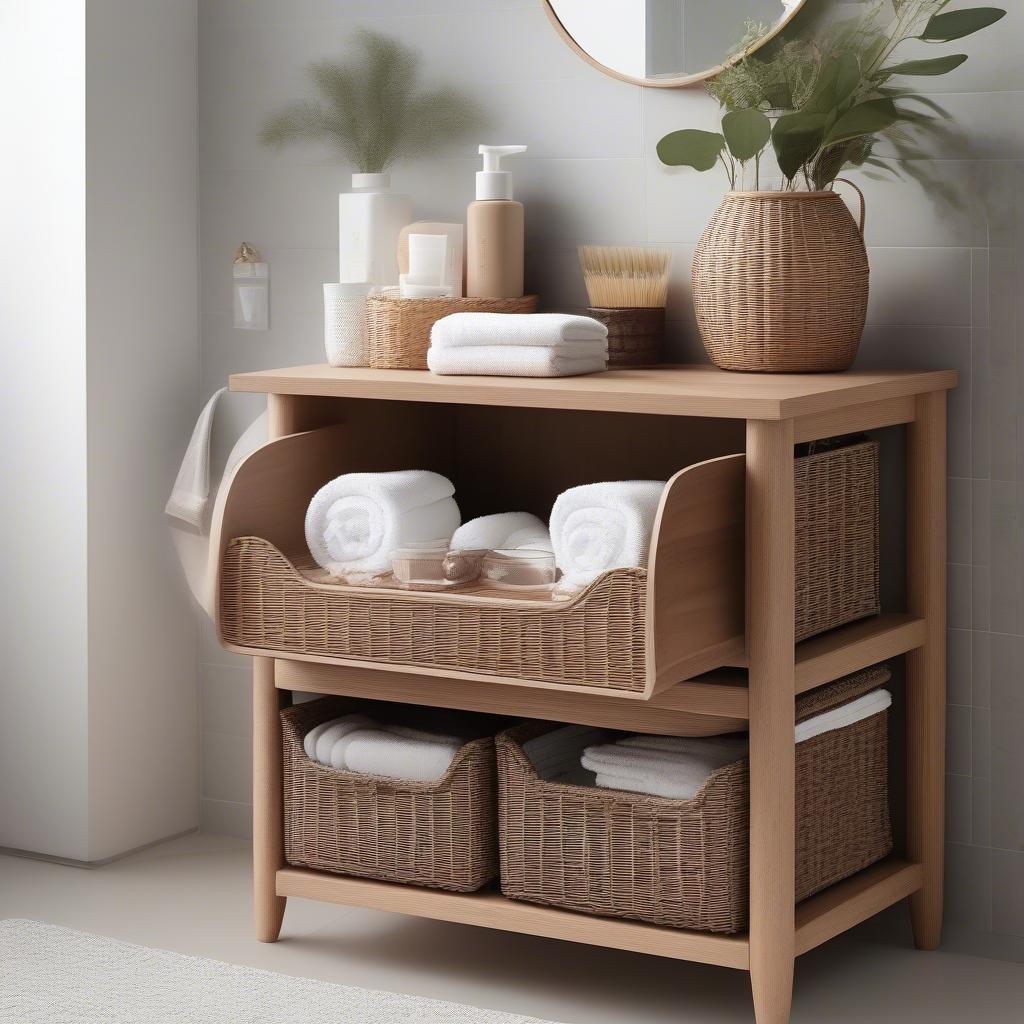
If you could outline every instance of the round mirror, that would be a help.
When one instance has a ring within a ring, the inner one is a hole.
[[[807,0],[545,0],[546,9],[553,24],[569,45],[591,64],[612,76],[639,85],[655,87],[676,87],[695,83],[715,75],[731,59],[752,51],[772,39],[794,16]]]

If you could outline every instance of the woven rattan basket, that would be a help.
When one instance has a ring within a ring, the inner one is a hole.
[[[493,737],[473,740],[461,748],[447,774],[438,782],[406,782],[338,770],[309,760],[303,749],[303,737],[314,725],[352,710],[351,704],[329,697],[282,710],[285,857],[289,864],[332,872],[463,892],[475,891],[498,876],[496,825],[496,775]]]
[[[868,300],[869,266],[863,239],[863,197],[860,229],[837,192],[734,192],[726,195],[700,240],[693,259],[692,291],[697,322],[707,353],[716,366],[729,370],[767,372],[827,372],[847,370],[853,363],[863,331]]]
[[[606,573],[570,601],[527,602],[513,597],[432,595],[329,583],[304,553],[283,553],[263,537],[243,537],[230,540],[220,565],[220,639],[239,648],[455,671],[644,693],[646,684],[648,575],[645,569],[617,569]],[[867,442],[796,459],[796,640],[878,612],[878,451],[875,443]]]
[[[430,343],[431,328],[436,321],[451,314],[464,312],[534,313],[539,300],[535,294],[516,298],[462,298],[406,299],[398,297],[396,289],[385,289],[380,293],[367,298],[366,319],[369,366],[381,369],[427,369],[427,353]]]
[[[748,920],[749,799],[748,763],[745,759],[715,771],[694,799],[682,801],[541,780],[522,751],[521,743],[560,726],[534,722],[500,733],[497,739],[502,890],[507,897],[596,914],[643,920],[665,926],[728,933],[744,930]],[[796,899],[801,900],[887,856],[892,847],[888,799],[887,712],[798,744],[796,756]],[[797,704],[798,718],[805,718],[846,702],[887,682],[889,671],[880,666],[803,696]]]
[[[611,308],[589,307],[586,313],[608,327],[608,366],[654,366],[664,361],[665,324],[666,311],[664,307]]]

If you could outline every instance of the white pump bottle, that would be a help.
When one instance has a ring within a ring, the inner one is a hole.
[[[521,203],[514,201],[511,175],[500,167],[502,157],[527,151],[524,145],[497,146],[479,145],[479,153],[484,157],[483,170],[476,173],[476,200],[467,209],[467,296],[491,298],[518,298],[524,294],[524,209]]]

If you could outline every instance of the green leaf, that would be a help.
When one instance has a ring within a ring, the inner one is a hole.
[[[657,143],[657,154],[663,163],[670,166],[690,166],[700,171],[706,171],[714,166],[725,144],[724,135],[693,129],[685,129],[669,133]]]
[[[728,113],[722,117],[722,126],[725,141],[733,157],[742,163],[754,157],[764,149],[770,139],[772,127],[769,118],[759,110],[749,108]]]
[[[829,58],[823,63],[812,93],[803,109],[815,113],[826,113],[834,110],[847,100],[861,82],[861,71],[856,55],[850,51],[837,58]]]
[[[1007,13],[1003,9],[985,7],[939,13],[935,14],[928,22],[920,37],[922,40],[934,42],[947,42],[962,38],[981,30],[1002,19]]]
[[[832,145],[864,135],[871,135],[885,130],[902,118],[892,99],[875,99],[856,105],[837,120],[824,140],[826,145]]]
[[[969,57],[965,54],[954,54],[931,59],[913,60],[882,69],[880,73],[886,75],[938,76],[948,73],[963,64]]]
[[[772,132],[772,143],[782,172],[786,178],[791,180],[819,149],[826,129],[827,117],[824,113],[799,112],[778,118]]]

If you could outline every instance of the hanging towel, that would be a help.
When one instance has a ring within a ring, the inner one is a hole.
[[[180,520],[199,530],[203,530],[210,491],[210,441],[216,408],[221,397],[229,390],[225,387],[215,392],[205,405],[198,418],[165,509],[167,515]]]
[[[524,347],[499,345],[449,348],[430,347],[427,354],[428,368],[437,375],[468,375],[530,377],[552,377],[573,376],[605,371],[607,361],[606,341],[573,343],[571,354],[567,349],[537,346]]]
[[[386,473],[357,473],[340,476],[323,486],[310,501],[305,522],[306,542],[313,557],[319,565],[333,575],[342,576],[350,572],[383,572],[390,568],[393,551],[405,545],[439,541],[446,544],[460,524],[459,508],[453,499],[454,485],[440,474],[418,469]]]
[[[582,343],[604,342],[608,333],[606,325],[590,317],[558,313],[528,314],[490,313],[467,313],[453,313],[435,322],[431,332],[431,345],[439,349],[470,348],[493,346],[547,347],[563,349],[566,354]]]
[[[657,481],[624,481],[589,484],[568,489],[556,499],[551,513],[550,530],[557,565],[562,571],[562,584],[571,587],[583,587],[612,568],[646,566],[654,523],[665,483]]]
[[[392,732],[367,730],[354,733],[345,753],[346,768],[353,772],[412,781],[436,781],[444,776],[462,745],[460,741],[444,741],[416,739],[397,735]]]
[[[516,546],[525,548],[525,544],[512,545],[512,538],[519,537],[528,540],[547,541],[547,550],[550,550],[550,540],[547,528],[539,518],[527,512],[505,512],[475,518],[461,525],[455,532],[451,541],[451,548],[459,551],[504,549]]]

